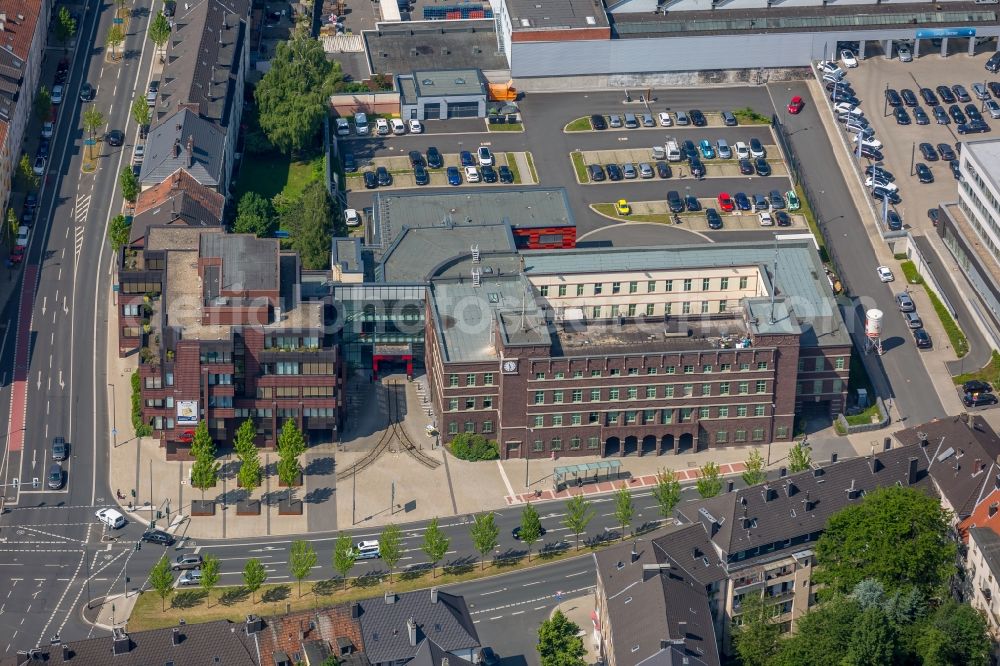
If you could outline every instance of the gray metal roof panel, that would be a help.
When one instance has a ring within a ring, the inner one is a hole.
[[[360,618],[365,652],[372,664],[413,658],[417,648],[410,645],[407,629],[407,620],[413,618],[417,625],[417,643],[429,638],[442,649],[449,652],[480,647],[479,638],[463,597],[437,590],[438,602],[432,604],[431,593],[428,589],[396,595],[394,603],[388,603],[382,598],[360,600]]]

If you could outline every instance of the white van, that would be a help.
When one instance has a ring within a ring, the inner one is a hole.
[[[371,540],[369,541],[361,541],[356,544],[356,549],[357,559],[376,559],[380,558],[379,542],[376,540]]]
[[[392,131],[393,135],[402,135],[406,133],[406,127],[402,120],[397,118],[390,119],[390,124]]]
[[[95,515],[102,523],[113,529],[118,529],[123,527],[128,523],[122,514],[116,510],[109,508],[105,508],[97,511]]]
[[[347,119],[338,117],[335,122],[336,124],[336,136],[346,136],[350,134],[350,127]]]
[[[365,136],[369,134],[370,130],[366,114],[361,112],[357,112],[354,117],[355,129],[357,136]]]

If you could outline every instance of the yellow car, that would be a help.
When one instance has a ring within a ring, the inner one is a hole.
[[[629,215],[631,212],[631,208],[628,202],[624,199],[620,199],[615,203],[615,207],[616,211],[619,215]]]

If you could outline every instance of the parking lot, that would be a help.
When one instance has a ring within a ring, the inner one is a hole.
[[[929,233],[933,227],[926,213],[940,202],[956,200],[956,179],[948,160],[948,149],[958,158],[961,140],[990,137],[993,133],[959,135],[954,117],[948,117],[948,124],[938,124],[932,107],[922,96],[921,89],[927,88],[934,93],[934,98],[945,111],[955,103],[966,118],[965,107],[970,103],[980,110],[986,123],[992,127],[997,123],[984,108],[986,100],[977,99],[972,85],[997,81],[997,76],[985,71],[984,64],[989,54],[973,56],[957,55],[946,58],[932,55],[905,62],[877,57],[861,61],[858,67],[847,70],[847,77],[877,138],[882,142],[883,165],[893,176],[901,201],[892,207],[902,220],[903,228]],[[898,108],[904,108],[911,124],[899,124],[886,97],[887,88],[902,94],[904,90],[912,91],[917,104],[902,102]],[[955,99],[949,104],[937,90],[940,85],[950,89],[957,84],[963,85],[971,98],[967,103]],[[934,182],[921,182],[917,170],[922,163],[927,167]],[[933,151],[925,157],[921,150],[921,143],[929,144]],[[921,110],[927,116],[928,124],[916,124]],[[872,165],[872,160],[861,159],[862,168]],[[875,202],[876,215],[881,213],[881,202]],[[844,136],[851,137],[841,124]]]

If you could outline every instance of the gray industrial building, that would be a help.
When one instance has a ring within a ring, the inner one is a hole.
[[[396,76],[396,88],[400,94],[401,118],[422,120],[477,117],[486,117],[488,85],[481,71],[477,69],[454,69],[452,70],[429,70],[415,71],[410,74],[401,74]]]

